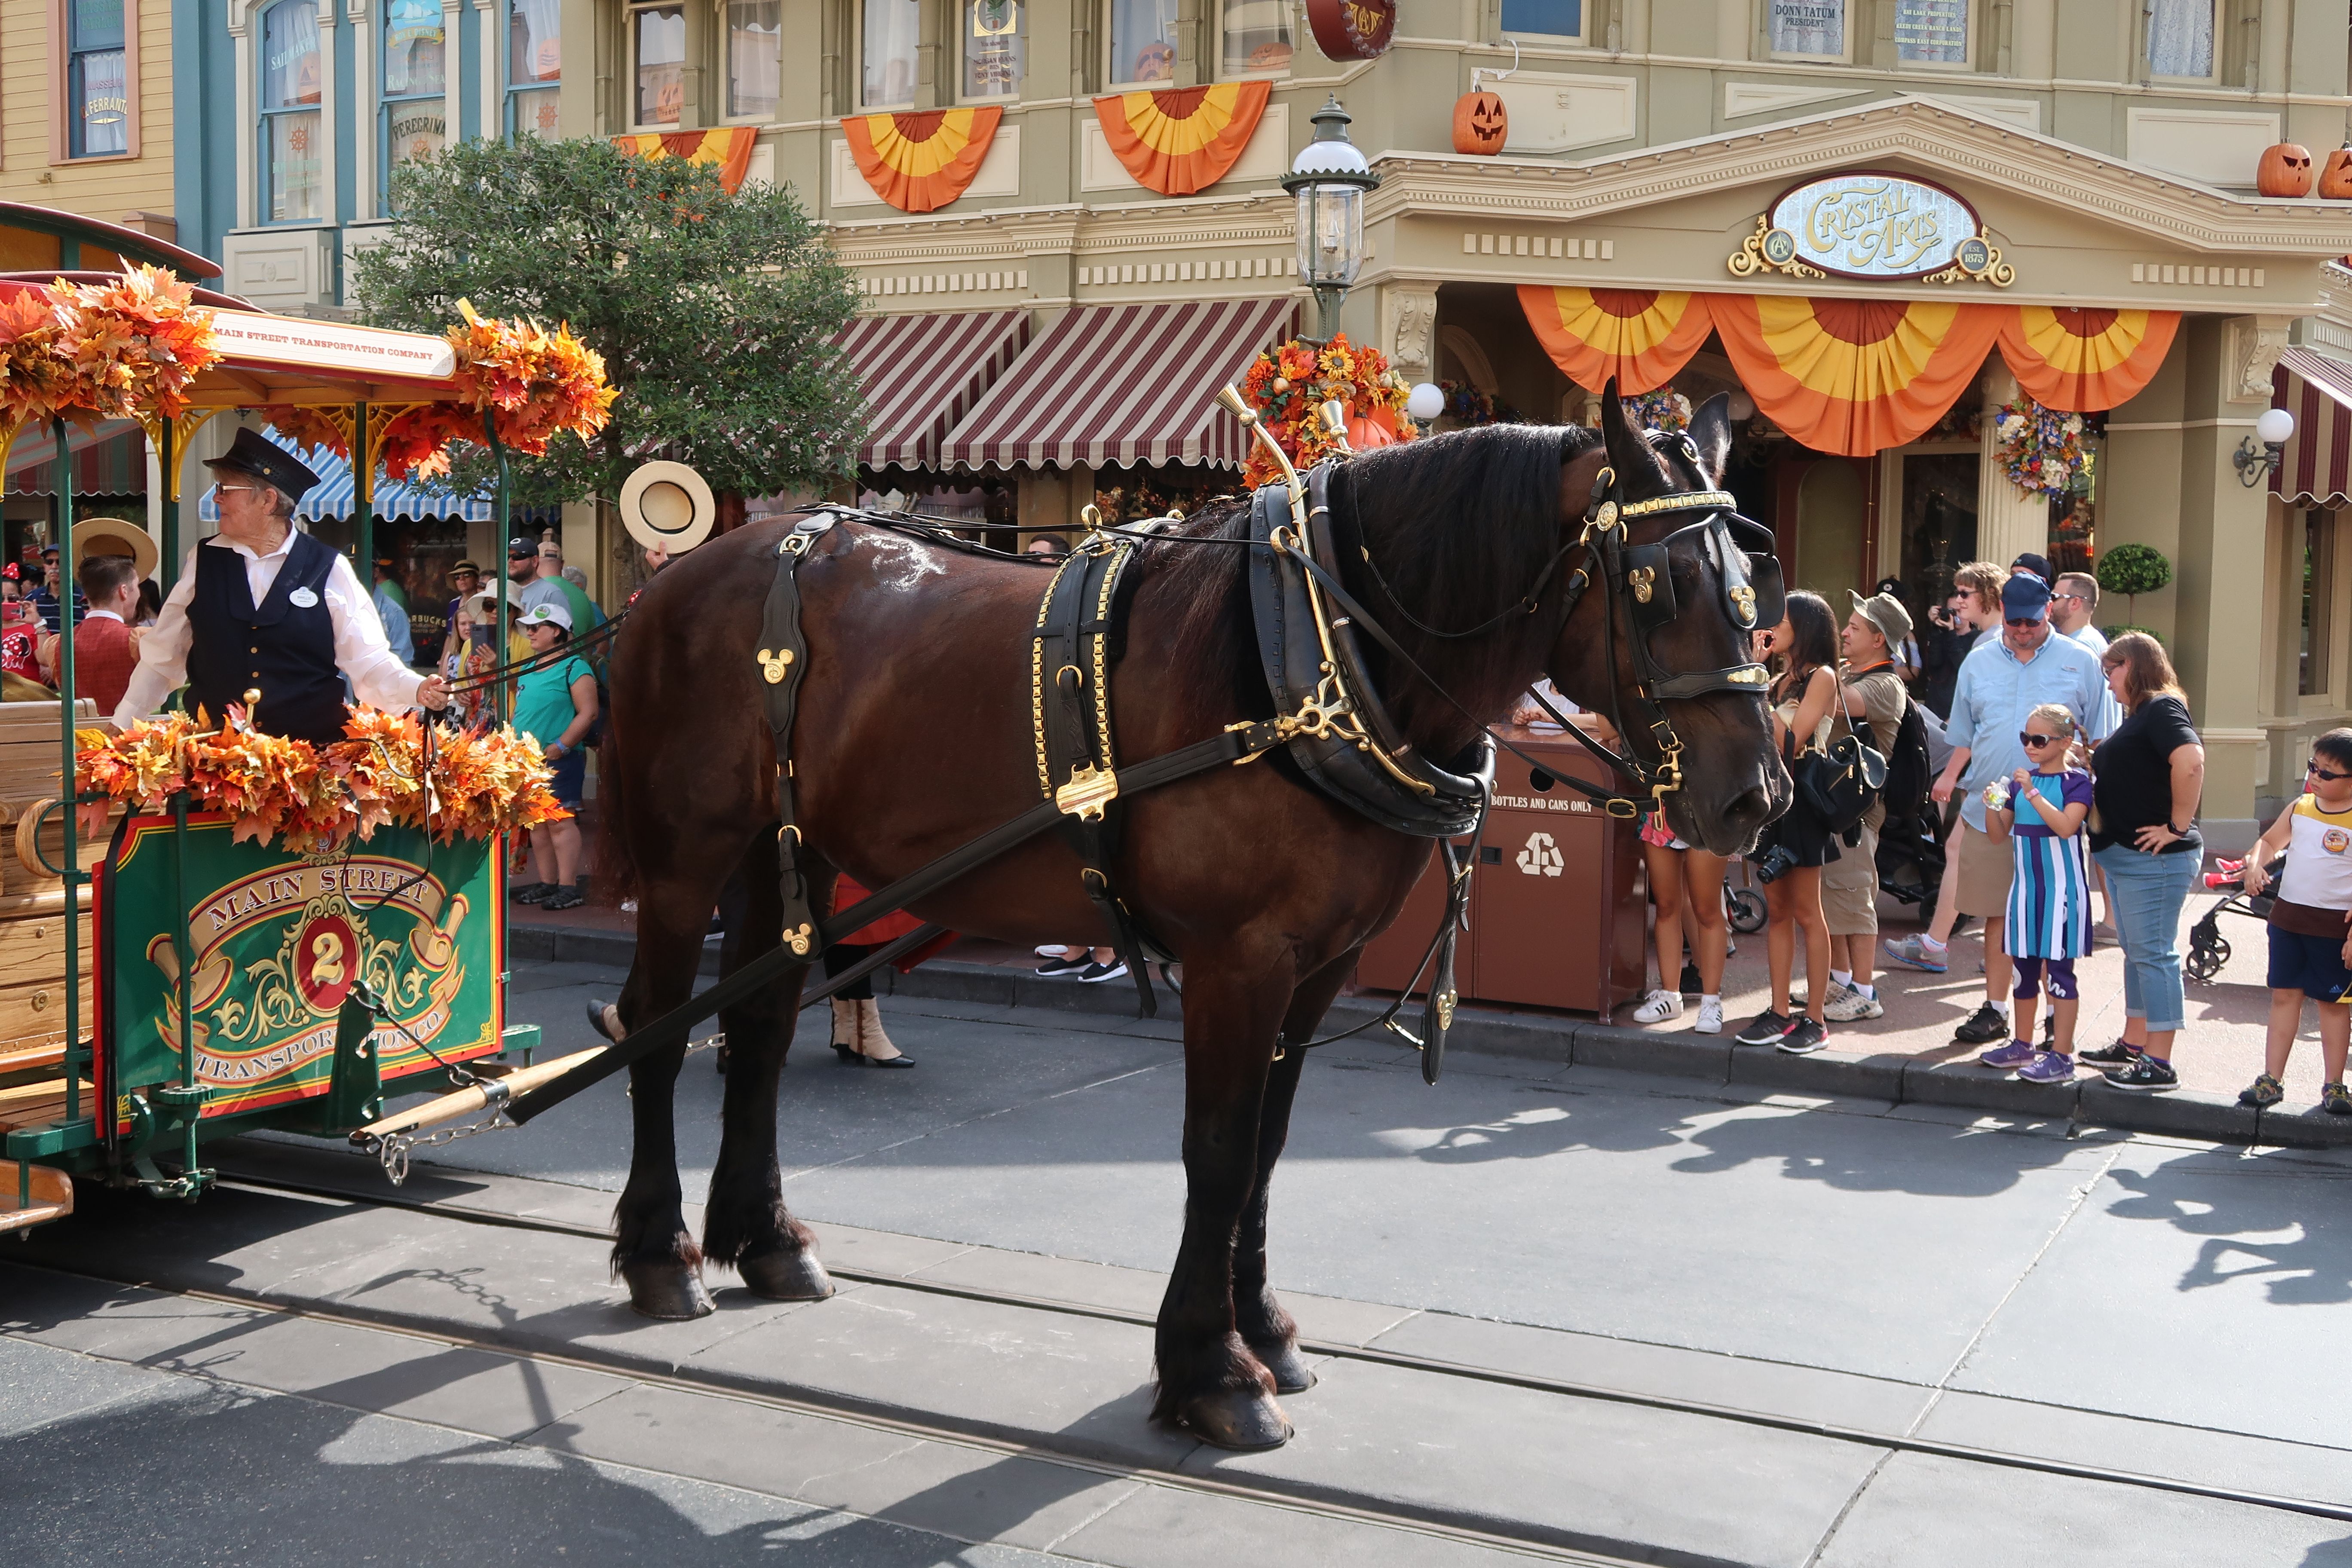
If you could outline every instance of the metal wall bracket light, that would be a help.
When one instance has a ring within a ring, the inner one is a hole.
[[[1334,94],[1311,119],[1318,130],[1281,183],[1296,198],[1299,273],[1314,292],[1318,304],[1318,336],[1310,341],[1327,342],[1338,333],[1340,307],[1364,261],[1364,209],[1366,194],[1381,183],[1346,132],[1350,119]]]
[[[2252,489],[2265,482],[2280,468],[2284,444],[2293,436],[2296,425],[2293,414],[2285,409],[2274,408],[2267,410],[2256,420],[2254,436],[2245,438],[2231,458],[2242,486]]]

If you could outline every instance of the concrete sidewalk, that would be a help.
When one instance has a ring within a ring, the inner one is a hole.
[[[2237,1106],[2234,1096],[2261,1071],[2267,1007],[2265,927],[2256,921],[2224,914],[2221,930],[2233,952],[2213,982],[2188,985],[2188,1022],[2174,1053],[2182,1088],[2159,1094],[2116,1089],[2086,1069],[2071,1085],[2036,1086],[1973,1065],[1979,1048],[1955,1043],[1951,1033],[1983,1000],[1981,927],[1975,921],[1951,943],[1949,972],[1937,975],[1887,966],[1875,976],[1887,1016],[1878,1020],[1831,1026],[1832,1047],[1806,1058],[1731,1045],[1738,1027],[1764,1008],[1769,984],[1766,933],[1739,937],[1725,977],[1726,1033],[1710,1038],[1691,1033],[1696,1005],[1687,1001],[1683,1017],[1650,1026],[1631,1024],[1632,1001],[1605,1021],[1588,1014],[1480,1005],[1462,1009],[1451,1041],[1454,1048],[1877,1100],[1946,1104],[2248,1143],[2313,1147],[2352,1145],[2352,1120],[2318,1113],[2319,1055],[2311,1011],[2287,1073],[2288,1100],[2265,1114]],[[886,976],[897,994],[1132,1016],[1136,994],[1128,982],[1097,985],[1035,977],[1034,956],[1013,945],[968,938],[911,974]],[[512,927],[516,957],[627,965],[634,947],[633,922],[618,912],[592,907],[558,914],[519,910]],[[2077,1048],[2108,1043],[2121,1032],[2124,961],[2110,934],[2104,933],[2097,952],[2076,964],[2082,996]],[[1377,1015],[1390,998],[1367,992],[1341,998],[1329,1026],[1345,1027]],[[1920,929],[1899,904],[1881,899],[1882,938],[1895,939]],[[2188,931],[2220,898],[2200,892],[2184,909],[2180,951],[2189,951]],[[1162,990],[1163,1016],[1178,1016],[1181,1004]],[[716,972],[717,941],[706,947],[706,968]]]

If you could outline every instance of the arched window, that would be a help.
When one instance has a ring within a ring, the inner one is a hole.
[[[384,184],[388,205],[390,174],[403,164],[436,154],[447,141],[446,83],[446,42],[441,0],[384,0],[381,84]]]
[[[317,221],[324,217],[324,134],[320,105],[322,100],[323,65],[313,0],[280,0],[264,14],[262,29],[261,114],[258,140],[262,219],[266,222]]]
[[[534,134],[552,139],[557,133],[561,63],[559,0],[510,0],[508,34],[507,77],[509,102],[508,125],[510,135]]]
[[[635,74],[635,124],[677,126],[683,115],[685,43],[684,10],[682,5],[642,5],[632,10]]]

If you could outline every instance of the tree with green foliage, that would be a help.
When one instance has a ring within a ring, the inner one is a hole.
[[[2113,547],[2098,555],[2094,574],[2102,593],[2124,595],[2127,600],[2127,618],[2136,623],[2136,598],[2138,594],[2157,592],[2170,583],[2173,570],[2168,557],[2149,545],[2126,542]]]
[[[715,489],[753,495],[824,488],[854,472],[863,418],[860,395],[834,342],[857,308],[855,288],[788,187],[752,184],[727,193],[715,166],[629,153],[601,139],[555,141],[527,137],[513,142],[470,140],[395,170],[390,193],[397,218],[386,239],[355,258],[355,291],[363,321],[436,335],[458,320],[461,299],[485,315],[563,322],[604,357],[611,383],[622,390],[606,429],[593,442],[560,437],[543,458],[512,460],[515,501],[540,505],[614,494],[636,465],[656,456],[691,464]],[[467,489],[488,478],[486,453],[461,447],[454,481]]]

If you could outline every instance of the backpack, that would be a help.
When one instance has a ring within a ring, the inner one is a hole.
[[[1884,749],[1886,761],[1885,780],[1879,795],[1890,820],[1921,816],[1935,775],[1929,761],[1926,727],[1917,702],[1907,692],[1904,713],[1896,731]]]

